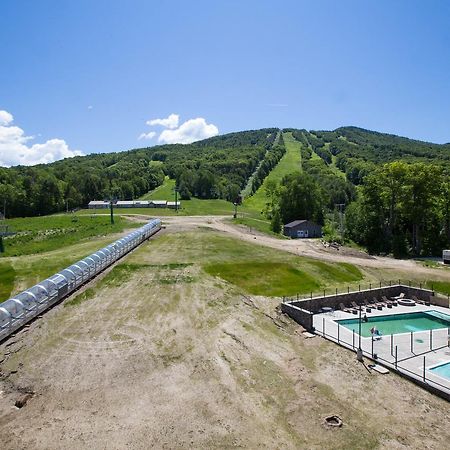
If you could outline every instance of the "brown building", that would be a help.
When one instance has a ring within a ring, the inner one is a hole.
[[[322,227],[314,222],[307,220],[297,220],[292,222],[284,225],[283,235],[293,238],[315,238],[322,237]]]

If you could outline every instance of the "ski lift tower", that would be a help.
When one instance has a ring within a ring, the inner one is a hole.
[[[9,236],[16,234],[10,230],[8,225],[0,225],[0,253],[3,253],[4,251],[4,247],[3,238]]]

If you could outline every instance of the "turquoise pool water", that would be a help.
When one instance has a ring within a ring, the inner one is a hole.
[[[375,326],[380,331],[382,335],[396,334],[444,328],[450,328],[450,315],[445,314],[434,311],[419,312],[372,317],[369,317],[367,322],[362,322],[361,327],[361,335],[364,337],[371,337],[370,329]],[[336,322],[345,327],[358,333],[359,327],[359,319],[345,319],[339,320]]]
[[[430,371],[440,376],[449,380],[450,380],[450,362],[431,368]]]

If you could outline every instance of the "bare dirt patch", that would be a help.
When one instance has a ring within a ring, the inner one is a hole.
[[[102,285],[88,301],[72,306],[60,305],[15,338],[14,349],[1,364],[0,427],[2,449],[147,448],[302,448],[315,449],[338,448],[445,448],[450,439],[448,403],[393,374],[377,376],[357,362],[354,354],[320,338],[305,339],[299,326],[279,312],[279,299],[245,295],[232,285],[203,273],[200,260],[190,261],[176,241],[168,240],[158,248],[159,259],[152,255],[152,240],[123,261],[136,265],[125,281]],[[323,420],[333,413],[343,420],[342,428],[324,429]],[[14,407],[17,397],[30,391],[36,393],[22,409]],[[181,230],[192,225],[183,223],[177,231],[181,237]]]

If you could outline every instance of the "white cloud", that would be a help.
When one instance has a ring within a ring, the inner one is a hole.
[[[146,123],[147,125],[152,126],[160,125],[166,128],[173,129],[177,128],[179,123],[179,114],[175,114],[171,113],[167,118],[161,119],[157,118],[157,119],[148,120]]]
[[[0,110],[0,125],[6,125],[10,124],[13,120],[13,116],[8,112],[4,110]]]
[[[157,142],[171,144],[178,143],[187,144],[214,136],[218,135],[219,131],[215,125],[211,124],[207,124],[204,118],[189,119],[176,129],[167,129],[161,132]]]
[[[90,104],[87,108],[88,110],[92,110],[93,108],[92,104],[91,106]]]
[[[143,133],[139,135],[138,140],[143,140],[141,139],[149,140],[153,138],[157,133],[155,131],[151,131],[147,133]]]
[[[6,111],[0,111],[0,166],[27,165],[33,165],[43,163],[49,163],[61,159],[84,154],[80,151],[70,149],[65,141],[61,139],[51,139],[41,144],[27,145],[28,142],[34,139],[34,137],[25,135],[24,130],[17,126],[9,125],[13,120],[13,116]]]

